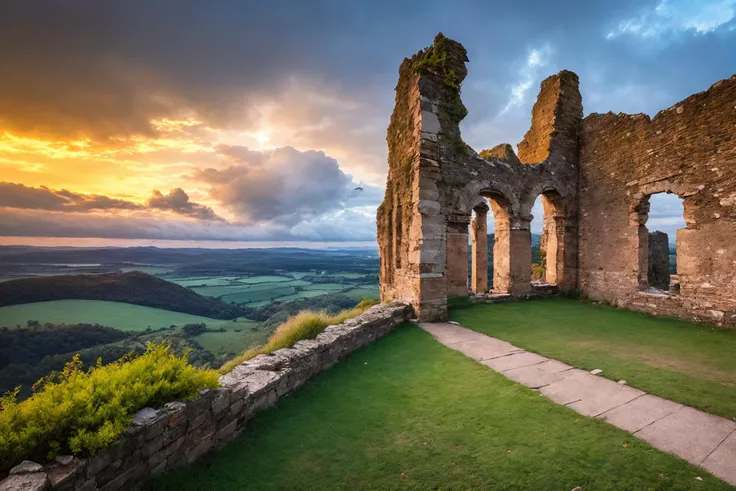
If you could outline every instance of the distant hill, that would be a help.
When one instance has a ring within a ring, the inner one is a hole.
[[[73,299],[115,301],[169,310],[218,319],[231,319],[245,314],[243,309],[214,298],[202,296],[187,288],[145,273],[135,271],[126,273],[116,273],[93,275],[66,275],[29,278],[0,282],[0,307],[21,304],[45,301]]]

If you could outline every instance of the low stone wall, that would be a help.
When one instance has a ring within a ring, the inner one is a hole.
[[[721,327],[736,328],[736,309],[728,310],[720,310],[721,306],[716,306],[706,301],[698,299],[692,299],[678,295],[670,295],[644,292],[641,292],[627,300],[621,299],[616,301],[615,305],[619,307],[651,314],[657,316],[662,316],[682,319],[700,323],[715,325]]]
[[[193,462],[212,448],[221,448],[242,433],[248,421],[257,410],[271,406],[320,372],[334,365],[355,350],[390,332],[400,323],[410,318],[412,312],[407,304],[382,304],[371,308],[363,314],[340,325],[330,326],[314,340],[299,341],[292,349],[282,349],[267,355],[260,355],[239,365],[230,373],[221,377],[221,388],[214,390],[202,390],[197,400],[168,403],[161,409],[146,408],[137,413],[117,445],[105,449],[89,459],[58,457],[55,462],[44,466],[27,461],[15,467],[8,478],[0,483],[0,491],[29,491],[54,490],[65,491],[120,490],[143,489],[147,478]]]

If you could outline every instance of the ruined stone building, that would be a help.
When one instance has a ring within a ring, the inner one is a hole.
[[[492,210],[494,229],[492,292],[524,297],[534,289],[530,281],[532,205],[540,194],[544,205],[543,237],[546,282],[563,292],[575,292],[627,308],[736,327],[736,75],[651,117],[641,114],[592,114],[584,118],[577,74],[565,70],[544,80],[532,112],[531,127],[515,152],[507,143],[478,154],[461,140],[459,122],[468,114],[460,98],[460,86],[467,73],[464,46],[439,34],[431,47],[404,60],[400,67],[395,106],[388,129],[389,171],[386,193],[377,216],[382,299],[410,302],[421,320],[446,319],[448,297],[487,292],[487,218]],[[677,231],[679,289],[652,293],[649,270],[649,232],[646,226],[651,194],[672,192],[683,199],[685,227]],[[471,282],[468,273],[469,234],[472,239]]]

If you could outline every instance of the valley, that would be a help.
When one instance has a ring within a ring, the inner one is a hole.
[[[20,395],[30,395],[28,388],[44,371],[57,370],[78,351],[87,363],[93,363],[98,355],[108,364],[129,351],[142,352],[149,341],[167,341],[179,351],[190,350],[190,360],[197,366],[215,368],[249,348],[264,343],[277,325],[303,309],[324,310],[333,313],[354,306],[364,298],[378,299],[377,254],[370,250],[323,250],[279,249],[210,250],[138,248],[89,250],[22,247],[0,247],[0,332],[17,331],[16,336],[27,336],[46,326],[57,329],[83,325],[99,325],[122,332],[118,339],[71,352],[49,350],[37,366],[0,363],[0,394],[20,383],[25,388]]]

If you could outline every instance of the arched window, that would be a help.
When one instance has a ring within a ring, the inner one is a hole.
[[[561,196],[555,190],[549,190],[542,193],[537,197],[532,211],[534,218],[531,223],[531,234],[532,258],[531,273],[532,283],[539,283],[556,285],[561,281],[564,274],[565,215],[565,208]]]
[[[510,288],[510,202],[502,193],[488,190],[480,193],[482,198],[474,208],[474,219],[471,226],[472,254],[471,265],[471,287],[474,292],[481,293],[490,289],[495,292],[508,292]],[[488,221],[489,212],[492,220]]]

